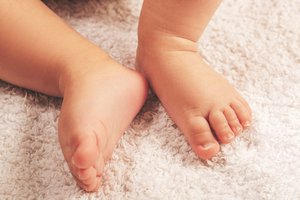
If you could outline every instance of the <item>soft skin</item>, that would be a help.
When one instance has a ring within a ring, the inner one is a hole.
[[[0,0],[0,79],[17,85],[51,95],[64,97],[59,120],[59,141],[65,158],[72,174],[80,187],[88,191],[95,191],[99,188],[105,162],[111,156],[117,142],[143,105],[147,95],[148,86],[142,75],[135,71],[125,68],[112,59],[103,51],[84,38],[66,24],[40,1],[36,0]]]
[[[195,152],[201,159],[208,159],[216,155],[220,148],[220,143],[229,143],[246,128],[251,124],[251,110],[248,104],[241,96],[225,79],[206,64],[198,53],[196,43],[220,2],[216,0],[145,0],[143,6],[139,23],[137,56],[136,63],[138,69],[141,73],[125,68],[108,56],[104,51],[84,38],[64,22],[39,0],[0,0],[0,79],[22,87],[41,92],[50,95],[64,97],[58,127],[59,140],[63,154],[78,185],[87,191],[95,191],[99,188],[105,163],[111,155],[117,142],[142,106],[146,98],[148,89],[146,77],[168,113],[184,134]]]
[[[142,9],[139,25],[139,44],[137,52],[137,67],[146,77],[149,81],[152,87],[170,116],[176,123],[181,131],[183,132],[195,153],[202,159],[210,159],[220,151],[220,143],[229,143],[246,128],[250,125],[251,119],[251,110],[248,104],[236,90],[224,78],[205,63],[197,51],[197,46],[196,44],[220,2],[219,0],[193,0],[189,1],[177,0],[145,0]]]

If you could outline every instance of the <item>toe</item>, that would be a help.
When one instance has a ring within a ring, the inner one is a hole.
[[[87,179],[81,181],[82,183],[86,185],[90,185],[94,183],[94,182],[97,178],[96,173],[95,174]]]
[[[185,134],[192,148],[200,158],[205,159],[209,159],[219,152],[220,147],[218,143],[214,137],[210,129],[209,125],[207,121],[204,117],[194,117],[190,119],[188,126],[189,126]]]
[[[76,166],[78,168],[85,169],[91,167],[95,162],[98,156],[99,152],[97,140],[96,136],[92,135],[88,135],[83,138],[79,139],[80,142],[79,143],[72,158],[72,164]]]
[[[242,132],[243,128],[238,119],[236,114],[232,108],[230,107],[228,107],[224,109],[223,113],[228,123],[232,130],[235,134],[235,135],[239,135]]]
[[[75,176],[75,181],[76,179],[77,183],[79,186],[81,188],[88,192],[93,192],[98,190],[101,184],[101,178],[99,177],[94,178],[89,184],[85,184],[81,181],[79,181]]]
[[[250,116],[250,121],[252,117],[252,112],[251,108],[248,103],[244,98],[240,96],[238,99],[246,108]]]
[[[82,181],[87,180],[93,177],[96,177],[97,176],[97,172],[95,168],[91,167],[87,169],[80,169],[76,170],[76,172],[74,173],[78,179]]]
[[[86,187],[85,190],[89,192],[96,192],[99,188],[101,184],[101,179],[100,177],[96,177],[93,182]]]
[[[250,126],[251,116],[251,112],[249,112],[249,110],[241,101],[237,100],[230,104],[231,107],[235,112],[239,120],[240,124],[242,124],[243,127],[246,128]]]
[[[219,140],[223,143],[228,143],[232,141],[234,139],[235,135],[231,129],[224,115],[220,110],[215,110],[217,111],[212,111],[209,116],[209,121],[211,126],[215,132]]]

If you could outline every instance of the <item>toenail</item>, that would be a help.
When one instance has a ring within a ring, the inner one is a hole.
[[[209,143],[201,145],[201,148],[205,150],[208,150],[214,147],[215,145],[215,143]]]
[[[244,124],[244,127],[249,127],[250,126],[250,122],[248,121],[247,120]]]
[[[228,133],[224,136],[226,140],[231,140],[236,136],[232,133],[230,132]]]
[[[237,126],[235,129],[236,134],[237,133],[241,133],[243,129],[242,128],[241,126]]]

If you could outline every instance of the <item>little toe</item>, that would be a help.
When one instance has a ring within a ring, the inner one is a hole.
[[[97,140],[96,136],[92,135],[86,135],[88,136],[84,136],[84,138],[79,139],[80,141],[73,155],[72,160],[72,164],[76,166],[78,168],[85,169],[91,167],[95,162],[97,158],[99,153]]]
[[[230,107],[226,107],[223,112],[223,114],[224,114],[227,121],[232,130],[235,134],[235,135],[239,135],[242,132],[243,128],[238,119],[236,114],[232,108]]]
[[[220,147],[218,143],[214,137],[210,129],[209,125],[207,121],[204,117],[195,117],[190,120],[188,130],[185,134],[192,148],[200,158],[205,159],[209,159],[219,152]]]
[[[241,125],[245,128],[249,127],[250,126],[251,116],[251,111],[250,113],[248,109],[241,101],[237,100],[230,104],[230,106],[235,112],[238,118]]]
[[[247,109],[250,116],[250,120],[252,117],[252,112],[251,108],[248,103],[244,98],[240,96],[239,98],[238,96],[238,99],[246,108]]]
[[[234,139],[235,135],[229,125],[224,114],[219,110],[215,110],[217,111],[212,111],[209,116],[209,121],[211,126],[215,132],[217,136],[220,141],[221,142],[227,144],[225,143],[229,143]]]

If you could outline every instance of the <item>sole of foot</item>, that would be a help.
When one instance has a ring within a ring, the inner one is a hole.
[[[108,61],[99,62],[93,65],[89,64],[80,70],[76,70],[76,76],[72,76],[73,78],[67,81],[64,87],[64,97],[59,122],[59,139],[62,151],[72,174],[80,187],[89,192],[96,191],[101,184],[101,179],[106,161],[110,158],[117,143],[124,132],[128,127],[141,108],[146,98],[148,89],[146,81],[140,73],[126,68],[108,58]]]

